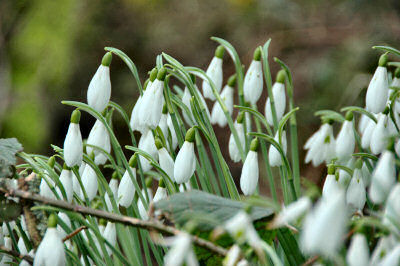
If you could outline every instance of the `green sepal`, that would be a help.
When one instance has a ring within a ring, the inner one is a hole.
[[[165,77],[167,73],[167,69],[164,67],[163,67],[158,71],[157,78],[158,80],[163,81],[164,81]]]
[[[156,79],[158,74],[158,70],[157,68],[153,68],[151,72],[150,73],[150,81],[152,82]]]
[[[79,124],[81,115],[80,111],[77,109],[76,109],[72,112],[71,117],[71,118],[70,122],[75,124]]]
[[[216,48],[215,55],[215,57],[222,59],[224,55],[225,50],[224,46],[220,45]]]
[[[195,132],[196,132],[194,127],[190,128],[187,132],[185,136],[185,141],[193,143],[195,138]]]
[[[129,161],[129,166],[133,168],[136,168],[138,160],[137,154],[135,153],[136,154],[132,155]]]
[[[259,147],[259,141],[257,137],[255,138],[251,141],[250,148],[251,151],[257,152]]]
[[[58,217],[55,213],[54,213],[50,214],[50,215],[48,219],[48,226],[49,228],[53,228],[57,227],[57,223]]]
[[[253,56],[253,60],[256,61],[260,61],[261,59],[261,51],[260,47],[257,47],[254,52]]]
[[[109,67],[111,63],[112,59],[112,53],[110,52],[108,52],[103,56],[101,64],[104,66]]]
[[[236,85],[236,76],[238,75],[234,74],[230,76],[227,83],[228,86],[233,87]]]
[[[277,74],[276,78],[276,82],[284,84],[286,77],[286,75],[285,70],[281,69]]]
[[[381,55],[379,59],[379,66],[384,67],[386,67],[388,62],[388,57],[386,52],[385,54]]]

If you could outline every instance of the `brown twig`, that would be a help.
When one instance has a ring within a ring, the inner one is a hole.
[[[65,201],[52,199],[28,192],[24,191],[18,190],[0,188],[0,192],[7,196],[16,197],[30,201],[38,202],[70,211],[105,219],[109,221],[123,224],[148,230],[155,230],[161,233],[165,233],[171,235],[177,235],[181,233],[181,231],[171,226],[165,225],[157,221],[148,221],[135,218],[107,212],[90,208],[80,205],[71,204]],[[192,241],[197,245],[206,248],[215,253],[221,256],[226,256],[228,252],[226,249],[202,238],[196,236],[192,236]]]
[[[22,259],[26,261],[32,265],[33,263],[33,259],[32,257],[28,255],[24,255],[17,252],[2,245],[0,245],[0,250],[4,253],[6,253],[14,257],[16,257],[20,259]]]
[[[320,257],[319,256],[315,256],[313,257],[312,257],[305,262],[302,266],[306,266],[311,265],[316,261],[318,261],[316,260]]]
[[[76,235],[80,232],[85,229],[87,229],[87,227],[86,226],[82,226],[78,228],[66,236],[63,240],[63,242],[64,242],[70,239]]]

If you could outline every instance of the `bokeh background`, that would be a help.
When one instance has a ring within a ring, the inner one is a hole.
[[[127,53],[137,65],[142,81],[155,63],[155,57],[162,52],[172,55],[184,64],[207,68],[217,43],[210,40],[211,35],[221,37],[231,42],[240,54],[242,62],[248,66],[255,48],[271,38],[270,54],[286,61],[293,73],[296,103],[301,108],[298,113],[299,135],[300,146],[319,126],[319,120],[312,115],[315,111],[321,109],[339,110],[342,105],[364,105],[363,94],[380,54],[370,46],[386,44],[400,48],[400,0],[357,0],[353,1],[281,0],[131,0],[0,0],[0,137],[17,137],[27,152],[52,154],[51,144],[62,146],[69,122],[71,108],[59,103],[64,99],[86,101],[86,93],[89,82],[98,67],[106,46],[116,47]],[[138,95],[134,80],[129,69],[115,56],[111,66],[112,100],[121,104],[130,113]],[[87,137],[94,120],[87,116],[82,116],[81,128],[83,136]],[[302,175],[318,177],[322,172],[307,165],[302,165]],[[125,128],[116,116],[116,128],[123,142],[129,143]],[[225,78],[234,72],[230,59],[225,55]],[[227,144],[228,129],[218,131],[223,147]],[[234,176],[240,176],[240,165],[232,165]],[[264,93],[259,103],[260,111],[264,108],[266,94]],[[278,68],[271,59],[271,71],[275,74]]]

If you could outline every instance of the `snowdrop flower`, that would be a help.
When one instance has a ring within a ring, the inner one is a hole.
[[[154,137],[152,132],[149,128],[141,137],[139,141],[138,148],[148,153],[156,160],[158,159],[158,154],[157,149],[154,142]],[[149,161],[144,157],[143,156],[139,156],[140,164],[144,172],[146,172],[150,170],[152,166],[151,165]]]
[[[20,252],[20,254],[25,255],[28,253],[27,248],[24,241],[23,237],[20,237],[18,240],[18,241],[17,245]],[[2,265],[4,265],[3,263]]]
[[[220,92],[221,90],[223,78],[223,72],[222,68],[223,62],[223,57],[225,50],[225,48],[221,45],[219,46],[218,46],[215,52],[215,55],[212,60],[206,72],[207,76],[210,78],[214,85],[217,92]],[[215,97],[213,93],[212,88],[210,84],[207,79],[203,81],[202,86],[203,90],[203,94],[205,98],[207,98],[211,100],[215,100]]]
[[[387,226],[390,230],[392,232],[398,235],[399,235],[400,231],[400,183],[398,183],[392,188],[387,200],[382,221],[383,224]]]
[[[343,235],[346,228],[347,210],[345,202],[345,196],[344,191],[341,189],[334,194],[327,198],[320,199],[316,206],[306,217],[303,227],[303,231],[300,237],[301,246],[307,254],[320,254],[329,257],[334,257],[343,240]]]
[[[73,191],[75,193],[76,193],[78,197],[82,197],[81,192],[81,187],[78,178],[74,173],[75,172],[71,171],[72,175]],[[86,168],[86,164],[83,160],[82,163],[80,167],[79,168],[79,175],[81,178],[83,173],[85,166]]]
[[[157,77],[151,85],[152,86],[147,88],[143,95],[143,99],[141,101],[139,113],[138,115],[140,120],[140,124],[147,128],[154,129],[158,126],[161,118],[162,110],[164,103],[163,93],[164,87],[164,81],[167,71],[165,68],[161,68],[157,73]]]
[[[371,201],[377,204],[381,203],[385,200],[389,193],[396,180],[396,175],[395,160],[394,155],[391,151],[387,150],[381,154],[376,167],[372,175],[371,184],[369,190],[369,194]]]
[[[392,81],[391,85],[392,87],[396,87],[400,88],[400,68],[398,67],[395,71],[393,80]],[[394,108],[395,106],[396,113],[400,113],[400,102],[398,98],[396,100],[395,98],[395,103]],[[389,91],[392,91],[392,89],[389,89]],[[391,93],[388,94],[391,95]]]
[[[164,257],[164,266],[179,266],[183,265],[192,266],[197,266],[198,264],[196,257],[193,250],[191,236],[184,232],[183,232],[169,239],[171,243],[171,247],[167,253]]]
[[[37,249],[36,254],[34,260],[34,266],[62,266],[66,265],[66,257],[64,249],[64,245],[61,238],[56,229],[57,223],[57,217],[55,214],[51,214],[49,218],[48,225],[46,232],[42,241]]]
[[[166,140],[168,137],[168,126],[167,122],[168,118],[168,109],[166,104],[164,104],[162,111],[162,112],[159,124],[158,126],[161,130],[163,134],[163,136]]]
[[[25,260],[21,260],[20,264],[18,265],[21,266],[30,266],[31,264]],[[34,250],[33,248],[28,254],[30,257],[34,258],[35,255]],[[6,264],[2,264],[2,262],[0,262],[0,265],[8,265]]]
[[[258,158],[257,149],[258,151],[259,142],[257,138],[254,138],[251,143],[249,152],[248,153],[244,162],[240,179],[240,186],[243,193],[247,196],[247,195],[251,195],[255,192],[258,182],[259,175]]]
[[[180,184],[179,187],[179,192],[183,192],[182,193],[186,191],[190,191],[192,188],[189,180],[188,182]]]
[[[111,222],[107,222],[107,224],[102,234],[105,240],[107,240],[111,245],[111,246],[115,247],[117,240],[116,229],[115,224]],[[112,254],[112,249],[106,245],[106,249],[109,256],[110,255]]]
[[[127,208],[131,205],[136,190],[128,171],[126,170],[121,180],[120,185],[119,185],[117,194],[118,196],[118,204]],[[129,165],[130,169],[133,174],[133,178],[137,179],[136,178],[137,157],[136,153],[130,158]]]
[[[254,53],[253,59],[245,76],[243,86],[244,96],[245,100],[252,104],[256,104],[262,93],[263,85],[263,74],[261,60],[261,49],[257,47]]]
[[[12,264],[13,258],[14,257],[9,256],[5,254],[1,256],[0,265],[10,265],[11,262]],[[5,236],[7,237],[4,237],[4,246],[9,249],[12,249],[12,240],[9,236]]]
[[[110,72],[109,67],[111,63],[112,57],[112,52],[107,52],[104,56],[101,64],[90,82],[88,89],[87,94],[88,105],[97,111],[102,112],[107,106],[111,96],[111,89]]]
[[[397,266],[399,265],[400,257],[400,244],[396,244],[398,245],[395,247],[380,261],[379,266]]]
[[[146,130],[146,128],[142,122],[141,120],[140,113],[141,105],[143,101],[143,95],[140,95],[132,111],[130,121],[130,125],[133,131],[138,131],[142,133]],[[157,76],[158,72],[157,68],[153,68],[151,72],[150,71],[150,76],[146,83],[144,85],[144,92],[149,88],[151,87],[153,83]]]
[[[388,61],[388,56],[385,54],[380,57],[379,61],[379,65],[376,70],[368,87],[366,95],[366,104],[367,110],[376,114],[384,110],[387,102],[388,96],[388,89],[389,91],[387,72],[386,66]]]
[[[243,151],[245,150],[245,143],[246,139],[245,138],[243,125],[244,113],[240,112],[235,123],[234,122],[234,126],[238,135],[239,141]],[[235,162],[239,162],[241,160],[241,156],[237,145],[236,144],[233,134],[231,133],[229,140],[229,144],[228,149],[229,147],[229,153],[231,160]]]
[[[44,197],[53,198],[51,199],[56,199],[56,198],[53,192],[50,187],[55,187],[55,181],[53,181],[49,175],[49,174],[46,169],[44,172],[44,176],[42,176],[40,185],[39,190],[40,188],[40,192],[39,194]],[[55,164],[55,157],[53,156],[49,158],[47,163],[49,167],[53,169]]]
[[[356,210],[360,212],[362,212],[363,209],[366,201],[366,195],[365,186],[363,182],[362,176],[358,174],[361,171],[355,172],[354,170],[353,176],[347,189],[346,196],[346,201],[349,206]],[[357,166],[357,169],[361,168],[362,163],[361,159],[358,164],[359,168]]]
[[[361,135],[362,133],[361,144],[362,148],[367,149],[370,147],[371,139],[377,124],[376,122],[370,119],[369,119],[366,126],[365,131],[361,132],[360,130]],[[378,115],[375,115],[376,118],[378,118]]]
[[[351,155],[354,151],[355,143],[355,139],[353,129],[353,114],[350,110],[346,115],[346,120],[343,122],[342,127],[337,137],[336,142],[336,156],[340,159],[345,159],[350,158]]]
[[[139,196],[138,202],[138,206],[139,214],[142,220],[149,220],[148,211],[145,207],[140,197]],[[146,178],[145,184],[146,182],[146,188],[143,188],[142,190],[142,194],[144,197],[145,193],[148,193],[149,199],[149,203],[152,202],[152,192],[151,188],[152,184],[152,179],[150,178]]]
[[[377,244],[372,254],[370,261],[370,265],[382,265],[380,264],[390,251],[393,249],[397,242],[393,235],[388,235],[390,236],[383,236],[379,239]]]
[[[223,266],[233,266],[237,265],[238,260],[240,259],[240,255],[241,251],[239,246],[236,244],[229,249],[227,256],[224,258],[223,262]]]
[[[111,179],[109,183],[109,187],[111,191],[113,197],[116,202],[118,202],[118,182],[119,176],[118,172],[114,172]],[[110,196],[108,192],[106,192],[105,195],[105,199],[107,210],[111,212],[113,210],[113,206],[111,201]]]
[[[285,111],[286,105],[286,101],[285,86],[284,84],[286,75],[284,71],[285,70],[280,70],[277,75],[276,81],[273,85],[272,89],[272,93],[274,100],[275,109],[277,118],[277,122],[279,122],[282,118]],[[270,97],[268,97],[265,107],[265,114],[267,121],[270,125],[273,125],[273,119],[271,103]]]
[[[233,110],[233,106],[234,98],[233,100],[234,92],[234,87],[236,83],[236,75],[232,75],[229,79],[227,85],[224,87],[220,96],[226,107],[229,114],[230,115],[232,115]],[[221,127],[222,127],[226,126],[227,122],[227,120],[221,106],[217,100],[214,104],[211,115],[211,123],[213,124],[217,124]]]
[[[349,266],[360,266],[369,265],[369,249],[367,241],[364,235],[358,233],[353,236],[347,253],[346,260]]]
[[[67,166],[72,167],[76,165],[80,166],[82,161],[83,151],[83,147],[82,138],[79,125],[80,117],[80,110],[74,110],[71,116],[71,120],[66,137],[64,143],[64,159]]]
[[[337,194],[341,189],[341,187],[336,178],[335,173],[335,167],[331,165],[328,168],[328,175],[327,175],[323,186],[322,195],[324,198],[328,198],[332,196]]]
[[[172,119],[169,113],[168,116],[167,123],[171,138],[171,146],[169,145],[171,150],[175,150],[176,149],[178,145],[178,141],[175,129],[173,125]]]
[[[389,133],[387,127],[389,117],[385,114],[379,114],[378,117],[378,122],[372,134],[370,142],[370,147],[373,154],[378,154],[385,150],[386,147],[388,143],[388,135]],[[386,111],[384,112],[389,111],[388,107]]]
[[[276,149],[274,145],[271,144],[269,150],[269,158],[270,166],[281,166],[282,164],[282,158],[280,152]],[[279,140],[279,132],[277,131],[275,135],[274,140],[280,144],[283,151],[286,156],[287,149],[287,145],[286,132],[285,130],[282,131],[281,140]]]
[[[191,93],[187,87],[185,86],[184,92],[182,97],[182,101],[190,111],[190,114],[186,114],[188,113],[184,111],[182,113],[185,121],[188,125],[193,126],[195,122],[196,123],[192,113],[191,102],[192,97]],[[193,85],[195,92],[200,100],[202,104],[205,108],[208,118],[211,118],[210,112],[203,96],[199,91],[199,90],[196,84],[196,78],[194,75],[190,74],[190,75]]]
[[[196,157],[194,152],[195,128],[190,128],[187,132],[185,137],[185,141],[178,153],[175,161],[174,168],[174,178],[177,184],[180,184],[188,182],[194,173],[196,166]]]
[[[98,187],[97,175],[93,168],[88,164],[87,164],[82,175],[82,183],[85,190],[87,194],[89,201],[93,200],[97,193]],[[83,194],[82,190],[80,195],[84,196],[84,192]]]
[[[164,147],[162,142],[160,138],[156,137],[155,142],[155,146],[157,147],[158,151],[158,153],[159,163],[161,167],[171,179],[173,182],[175,181],[174,176],[174,162],[171,156],[168,152]]]
[[[248,214],[245,211],[241,210],[236,213],[236,215],[231,218],[224,224],[224,228],[238,244],[246,243],[255,249],[259,249],[261,240],[258,235],[256,230],[254,229],[252,221]]]
[[[343,169],[339,169],[338,174],[338,182],[342,187],[343,188],[347,188],[350,182],[352,177],[350,174],[350,173]],[[350,157],[350,159],[347,158],[347,160],[339,160],[339,162],[337,163],[344,164],[349,168],[352,169],[356,168],[355,167],[355,161],[354,157]]]
[[[106,128],[103,123],[99,120],[96,120],[96,121],[90,132],[87,140],[87,144],[93,145],[105,150],[106,152],[110,153],[111,149],[110,138]],[[104,164],[107,160],[107,156],[104,155],[103,152],[97,149],[93,148],[89,146],[86,146],[86,151],[89,156],[93,152],[95,156],[94,161],[96,165],[100,165]]]
[[[328,164],[335,155],[335,138],[334,140],[332,125],[329,123],[324,123],[320,128],[314,135],[309,138],[304,147],[304,148],[308,150],[305,160],[306,163],[312,162],[313,166],[318,166],[324,161]]]
[[[72,202],[73,198],[73,174],[66,164],[65,163],[59,179],[62,184],[66,195],[66,199],[68,202]],[[60,188],[57,188],[57,192],[60,197],[62,197],[62,194]]]
[[[160,179],[158,188],[157,189],[153,199],[153,202],[156,202],[164,199],[167,198],[167,191],[165,187],[165,184],[163,179]]]
[[[275,217],[272,224],[273,228],[276,228],[284,226],[295,221],[304,215],[311,208],[312,204],[312,203],[309,197],[301,197],[296,201],[291,203],[287,206],[283,208],[281,212]]]
[[[361,133],[363,133],[368,125],[368,124],[370,120],[370,119],[367,115],[363,114],[361,114],[360,119],[358,125],[358,131]],[[366,109],[366,108],[367,107],[363,108]]]
[[[64,222],[68,228],[71,228],[71,222],[68,216],[64,213],[60,212],[58,215],[58,221],[60,220]],[[60,224],[58,224],[56,228],[59,235],[61,239],[65,238],[67,236],[67,232],[62,228]]]

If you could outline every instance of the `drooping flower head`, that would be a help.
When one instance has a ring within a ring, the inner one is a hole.
[[[242,192],[246,195],[252,195],[255,191],[257,187],[259,176],[258,157],[258,153],[257,153],[259,145],[259,142],[257,138],[254,138],[251,143],[249,152],[248,153],[245,162],[244,162],[240,179],[240,185]]]
[[[234,87],[236,83],[236,75],[232,75],[229,79],[227,84],[223,89],[221,95],[220,95],[226,107],[229,114],[230,115],[232,115],[233,109],[233,103]],[[222,127],[226,126],[227,122],[227,120],[223,110],[219,103],[220,102],[215,102],[212,110],[211,117],[211,123],[216,124],[217,124],[221,127]]]
[[[155,146],[157,147],[158,151],[158,155],[159,163],[161,167],[167,174],[171,179],[173,181],[175,181],[174,176],[174,162],[171,156],[165,148],[164,145],[159,137],[156,137],[155,142]]]
[[[353,114],[350,110],[346,115],[346,120],[343,122],[342,127],[337,137],[336,144],[336,155],[339,159],[343,159],[344,160],[349,159],[351,155],[354,151],[355,143],[355,139],[353,129]]]
[[[240,146],[241,144],[242,150],[245,150],[245,143],[246,139],[244,134],[243,121],[245,116],[243,112],[240,112],[237,117],[236,122],[235,120],[234,126],[238,135]],[[229,140],[229,153],[231,160],[235,162],[239,162],[241,160],[241,156],[239,150],[233,135],[231,132]]]
[[[282,118],[284,114],[286,106],[286,99],[285,86],[284,84],[286,76],[284,70],[280,70],[277,75],[276,80],[277,81],[273,84],[272,91],[274,102],[275,109],[276,113],[277,121],[278,123]],[[274,125],[273,118],[272,108],[271,101],[271,96],[269,96],[266,103],[265,108],[265,114],[267,121],[270,125]]]
[[[373,76],[367,89],[366,98],[366,106],[367,110],[376,114],[384,110],[388,99],[388,95],[389,87],[388,82],[387,71],[386,67],[388,60],[387,54],[383,54],[379,60],[379,64]]]
[[[185,141],[178,153],[175,161],[174,168],[174,178],[176,183],[180,184],[188,182],[193,174],[196,168],[196,157],[194,152],[194,148],[195,132],[196,134],[195,128],[190,128],[187,132],[185,137]]]
[[[217,92],[220,92],[222,87],[223,75],[222,64],[223,66],[223,57],[225,50],[225,48],[221,45],[219,46],[218,46],[215,52],[215,55],[212,60],[206,72],[207,76],[210,78],[214,85]],[[203,92],[204,97],[209,99],[211,100],[215,100],[215,96],[214,95],[210,84],[208,80],[204,80],[202,84]]]
[[[67,166],[72,167],[76,165],[79,167],[82,161],[83,151],[83,146],[79,123],[80,119],[80,110],[74,110],[71,116],[71,120],[66,137],[64,143],[64,159]]]
[[[245,100],[250,102],[252,104],[256,104],[262,93],[263,85],[263,75],[261,59],[261,47],[257,47],[254,52],[253,59],[247,72],[245,76],[244,81],[243,87],[244,95]]]
[[[111,63],[112,59],[112,53],[108,51],[104,56],[101,64],[97,70],[90,83],[88,89],[87,94],[87,98],[89,106],[101,113],[107,106],[111,96],[111,89],[110,72],[109,67]]]
[[[132,180],[132,178],[127,170],[125,170],[125,172],[121,180],[120,185],[119,185],[117,194],[118,200],[119,205],[123,206],[127,208],[131,205],[136,190],[134,184]],[[129,166],[134,178],[136,179],[136,170],[138,162],[138,158],[136,153],[130,158],[129,162]]]

